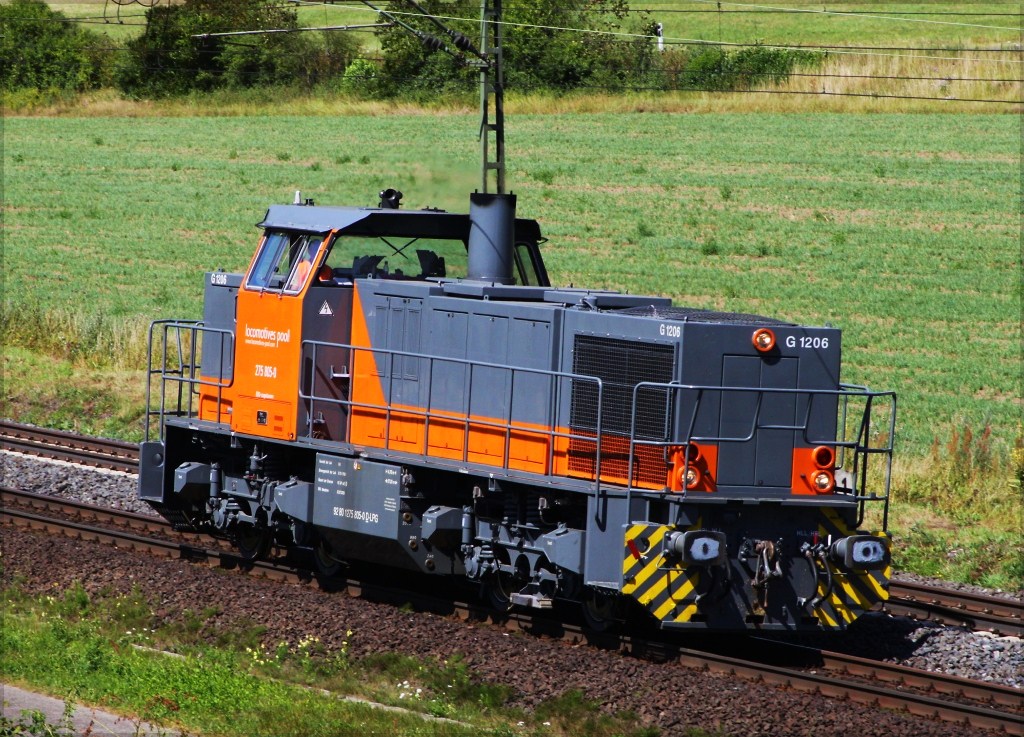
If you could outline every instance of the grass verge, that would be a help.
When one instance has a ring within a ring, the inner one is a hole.
[[[202,636],[204,620],[215,612],[187,613],[161,626],[143,595],[89,595],[79,586],[59,596],[30,596],[15,585],[4,590],[0,637],[7,680],[49,693],[126,714],[128,723],[137,724],[143,720],[195,734],[239,735],[428,735],[560,736],[580,733],[581,724],[589,736],[655,737],[659,731],[638,726],[632,714],[607,715],[577,692],[569,692],[528,714],[507,705],[511,694],[506,686],[478,682],[462,660],[423,661],[395,654],[382,654],[352,662],[345,648],[330,653],[313,637],[269,648],[260,641],[265,632],[239,621],[227,630],[220,625],[215,643]],[[386,711],[339,696],[352,696],[403,709]],[[160,649],[174,650],[179,657],[168,657]]]

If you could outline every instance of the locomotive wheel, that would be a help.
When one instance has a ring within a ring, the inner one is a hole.
[[[331,549],[325,541],[321,540],[313,547],[313,559],[317,572],[322,576],[326,578],[333,578],[339,575],[343,567],[343,563],[335,558],[331,553]]]
[[[264,558],[268,553],[273,542],[273,533],[268,529],[246,525],[237,531],[235,537],[235,543],[241,557],[247,560],[252,561]]]
[[[483,592],[486,602],[495,610],[502,613],[508,612],[511,608],[511,594],[518,590],[514,579],[510,574],[498,572],[489,576],[484,583]]]
[[[605,633],[618,625],[620,618],[620,605],[618,597],[598,592],[589,588],[585,593],[581,606],[585,624],[590,631],[597,633]]]

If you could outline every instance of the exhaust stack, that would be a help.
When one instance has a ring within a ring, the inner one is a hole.
[[[478,192],[470,195],[470,218],[471,224],[468,245],[468,256],[467,279],[505,284],[513,283],[513,258],[516,196],[511,194],[491,194]]]

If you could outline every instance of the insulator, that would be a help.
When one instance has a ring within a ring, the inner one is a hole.
[[[476,50],[471,40],[463,34],[458,32],[452,32],[451,37],[452,41],[457,48],[462,51],[468,51],[475,54]]]
[[[431,51],[438,51],[444,47],[444,42],[440,39],[429,34],[421,33],[419,36],[422,43]]]

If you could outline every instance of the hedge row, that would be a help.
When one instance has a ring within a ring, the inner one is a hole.
[[[146,11],[146,29],[123,49],[112,49],[108,37],[82,29],[41,0],[14,0],[0,8],[0,89],[7,91],[30,89],[77,92],[112,85],[131,98],[156,98],[222,89],[266,86],[329,87],[368,98],[426,98],[474,92],[480,75],[469,54],[436,52],[403,28],[378,29],[382,59],[366,59],[353,34],[310,32],[222,37],[203,35],[238,30],[299,28],[296,12],[268,0],[186,0],[182,4],[154,6]],[[636,35],[620,35],[627,17],[625,0],[519,0],[505,12],[504,63],[506,88],[525,91],[657,89],[746,89],[781,82],[797,67],[820,63],[821,55],[760,47],[728,52],[717,47],[674,48],[659,54],[650,36],[654,28],[642,12],[632,29]],[[445,21],[471,40],[479,37],[479,0],[422,0],[421,5],[443,17],[468,19]],[[404,14],[402,20],[454,48],[454,42],[429,22]],[[571,28],[592,28],[602,33],[581,33]],[[395,1],[394,9],[408,10],[404,3]]]

